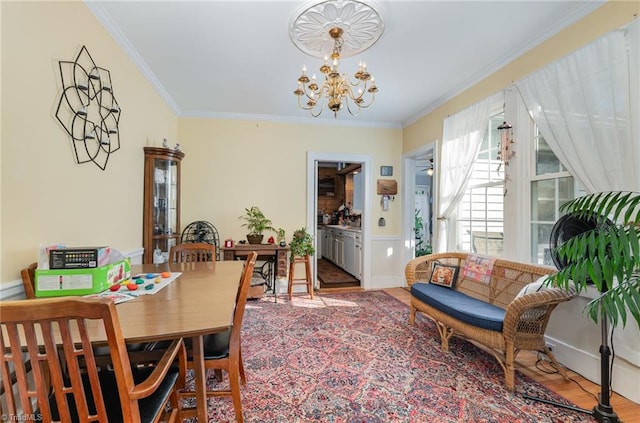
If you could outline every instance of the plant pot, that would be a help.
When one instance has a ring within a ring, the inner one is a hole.
[[[262,241],[264,236],[262,235],[251,235],[247,234],[246,237],[249,244],[261,244]]]

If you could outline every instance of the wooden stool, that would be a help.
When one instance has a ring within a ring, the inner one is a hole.
[[[310,260],[309,254],[301,257],[293,257],[290,262],[290,266],[288,280],[288,290],[289,300],[292,301],[293,285],[306,285],[308,294],[310,295],[311,299],[313,299],[313,282],[311,273]],[[299,263],[305,263],[305,278],[295,278],[294,273],[295,266]],[[298,281],[304,281],[302,282],[296,282]]]

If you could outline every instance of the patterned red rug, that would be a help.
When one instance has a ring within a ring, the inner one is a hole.
[[[434,423],[473,422],[531,422],[591,422],[591,416],[521,398],[523,393],[556,401],[569,402],[525,376],[516,373],[516,394],[505,390],[502,370],[493,357],[466,341],[452,338],[450,354],[443,354],[440,350],[435,325],[425,318],[418,316],[415,327],[407,325],[408,307],[382,291],[325,294],[312,300],[307,297],[294,297],[292,304],[281,298],[278,303],[265,299],[248,304],[243,327],[243,354],[248,383],[242,387],[244,417],[246,422],[343,422],[347,423],[398,422]],[[209,402],[209,422],[228,422],[236,420],[230,398],[211,398]],[[226,376],[219,386],[212,373],[209,379],[211,389],[228,384]]]

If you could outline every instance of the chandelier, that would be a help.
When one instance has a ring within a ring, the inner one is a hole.
[[[345,102],[350,115],[355,115],[359,114],[360,109],[369,107],[375,100],[375,94],[378,90],[374,78],[367,70],[366,63],[361,61],[355,74],[355,81],[352,81],[348,75],[339,73],[339,60],[343,42],[342,38],[343,30],[337,26],[328,32],[335,42],[330,64],[327,56],[319,69],[326,79],[319,86],[314,73],[310,79],[306,73],[306,67],[302,67],[302,73],[298,79],[298,86],[294,93],[297,97],[299,107],[305,110],[309,110],[315,118],[322,113],[324,103],[326,102],[328,108],[334,113],[335,118]]]
[[[371,1],[359,0],[325,0],[320,2],[316,0],[303,8],[291,21],[290,36],[295,45],[306,54],[325,59],[319,68],[321,81],[317,79],[315,74],[308,76],[306,66],[302,67],[302,73],[297,80],[297,87],[294,91],[299,107],[310,112],[313,117],[319,117],[326,106],[337,117],[337,113],[345,107],[351,115],[357,116],[362,109],[367,108],[375,101],[375,95],[378,90],[373,76],[368,72],[366,62],[360,61],[357,70],[352,77],[345,73],[341,73],[340,58],[352,56],[369,48],[378,40],[384,30],[381,18]]]

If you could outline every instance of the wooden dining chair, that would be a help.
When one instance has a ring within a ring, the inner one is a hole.
[[[32,299],[36,298],[35,293],[35,271],[37,267],[37,263],[35,262],[25,268],[21,270],[21,275],[26,299]]]
[[[35,295],[35,271],[37,268],[37,263],[34,262],[26,268],[21,270],[21,275],[26,299],[33,299],[37,298]],[[107,346],[94,347],[94,355],[97,359],[97,363],[99,367],[104,368],[110,364],[109,350]],[[155,348],[156,343],[131,343],[126,345],[129,352],[137,351],[135,352],[149,351]],[[145,359],[144,355],[138,354],[137,360],[136,364],[142,364],[145,362],[152,363],[155,354],[149,354],[149,358]],[[169,342],[162,344],[163,349],[167,347]]]
[[[215,245],[206,243],[181,243],[170,248],[169,259],[169,263],[199,262],[208,261],[216,261],[216,249]]]
[[[249,289],[257,257],[257,253],[253,251],[247,256],[237,292],[236,301],[230,327],[227,331],[204,336],[203,342],[204,350],[205,368],[228,372],[229,382],[229,390],[207,391],[207,397],[231,396],[236,416],[237,422],[242,423],[243,419],[240,389],[240,383],[245,384],[246,378],[242,362],[241,341],[241,328]],[[186,338],[185,342],[188,352],[187,368],[193,368],[193,362],[191,358],[190,340]],[[179,391],[180,405],[182,405],[182,399],[196,396],[194,392]],[[192,410],[180,409],[180,419],[191,417]]]
[[[154,367],[131,367],[114,302],[109,299],[88,299],[77,297],[63,297],[50,299],[3,301],[0,319],[1,374],[4,386],[6,406],[2,415],[15,416],[31,416],[35,421],[58,422],[86,421],[103,422],[140,422],[177,421],[177,389],[183,386],[186,362],[185,349],[181,339],[174,340]],[[107,338],[112,361],[112,370],[98,370],[93,352],[91,334],[97,331],[104,333]],[[15,386],[8,385],[13,377],[17,380]]]

